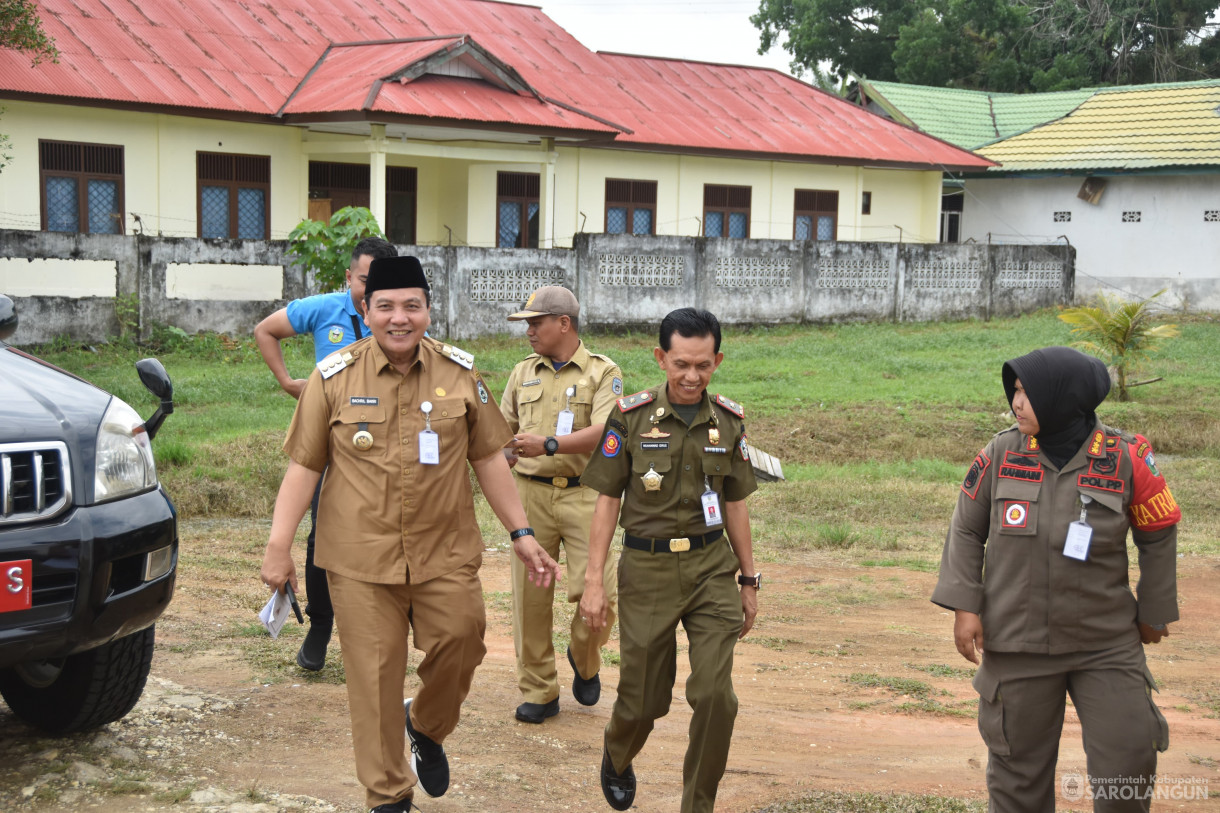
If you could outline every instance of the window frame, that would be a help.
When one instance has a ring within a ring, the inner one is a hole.
[[[77,183],[77,228],[75,232],[59,231],[55,233],[85,233],[126,234],[125,201],[125,146],[117,144],[106,144],[48,139],[39,139],[39,173],[40,231],[48,231],[47,178],[72,178]],[[88,185],[90,180],[116,181],[117,185],[117,232],[92,232],[88,229],[89,217]],[[90,170],[87,166],[90,160],[86,152],[91,148],[95,150],[115,150],[119,169],[118,173]],[[75,159],[81,169],[45,168],[48,161],[48,151],[57,147],[72,147],[79,153]]]
[[[531,235],[529,225],[529,203],[538,204],[539,217],[541,213],[540,202],[541,177],[540,173],[497,171],[496,215],[494,245],[499,248],[538,248],[540,227]],[[501,210],[504,203],[517,204],[520,208],[520,228],[515,246],[500,245],[501,225]]]
[[[827,242],[837,242],[839,194],[838,190],[798,189],[794,193],[793,239],[798,241],[797,233],[798,221],[801,216],[809,216],[812,220],[812,238],[803,238],[814,242],[823,242],[817,237],[819,217],[830,216],[832,223],[831,227],[832,237]]]
[[[750,239],[752,204],[752,186],[716,184],[704,184],[702,236],[707,237],[708,213],[723,213],[724,234],[719,236],[724,239]],[[746,232],[743,237],[735,238],[729,235],[731,218],[733,213],[743,213],[746,218]]]
[[[254,239],[269,240],[271,228],[271,155],[264,155],[196,150],[196,189],[197,237],[203,240],[203,187],[226,187],[229,191],[228,205],[229,209],[227,237],[205,239]],[[237,236],[239,231],[238,210],[238,194],[239,189],[259,189],[263,190],[263,236],[259,238],[242,238]],[[203,178],[203,163],[206,158],[222,158],[231,160],[230,179]],[[252,180],[239,178],[238,162],[241,158],[259,162],[261,168],[265,167],[265,181]]]
[[[607,234],[624,234],[636,236],[641,234],[656,235],[656,219],[658,180],[639,180],[607,177],[605,181],[605,206],[603,231]],[[611,208],[623,208],[627,209],[626,220],[627,231],[622,232],[609,232],[609,217]],[[647,210],[650,214],[649,231],[644,234],[634,231],[635,215],[636,210]],[[621,191],[627,194],[620,195]]]

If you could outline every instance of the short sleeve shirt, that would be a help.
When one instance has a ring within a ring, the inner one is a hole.
[[[346,290],[307,297],[289,302],[286,311],[291,327],[298,334],[313,334],[316,361],[320,361],[335,351],[344,347],[361,338],[371,335],[361,315],[357,313],[350,294]]]
[[[501,411],[512,431],[549,436],[555,435],[560,411],[570,407],[573,414],[573,432],[605,422],[617,397],[622,395],[622,375],[619,367],[606,356],[589,353],[582,341],[570,360],[557,371],[549,358],[534,353],[517,364],[508,379],[500,405]],[[583,472],[592,453],[560,454],[519,459],[515,468],[521,475],[576,477]],[[569,399],[565,393],[570,386],[575,390]]]
[[[669,538],[705,534],[722,526],[705,524],[701,495],[710,488],[719,495],[722,513],[724,503],[743,500],[757,488],[754,472],[747,455],[745,426],[741,417],[705,393],[696,414],[689,426],[674,410],[667,399],[665,386],[618,400],[610,412],[600,446],[594,451],[581,482],[606,495],[623,499],[619,523],[628,534],[649,538]],[[652,470],[662,477],[660,490],[648,491],[642,478]]]
[[[294,461],[314,471],[326,470],[318,512],[316,563],[321,568],[360,581],[391,584],[419,583],[450,572],[482,556],[483,545],[475,516],[467,461],[481,460],[499,451],[512,436],[479,373],[453,360],[438,341],[424,337],[416,360],[404,376],[390,363],[373,337],[355,343],[341,353],[345,365],[326,378],[315,368],[300,398],[283,448]],[[440,464],[420,464],[419,435],[428,422],[420,405],[431,402],[430,427],[438,436]],[[359,431],[371,434],[371,444],[356,445]]]

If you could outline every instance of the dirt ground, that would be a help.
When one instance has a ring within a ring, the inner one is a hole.
[[[809,558],[805,561],[765,565],[759,625],[737,648],[733,674],[741,705],[727,774],[721,782],[717,811],[744,813],[820,790],[931,794],[978,800],[984,798],[986,752],[975,726],[969,666],[953,649],[950,616],[927,601],[935,575],[899,569],[857,567]],[[232,645],[201,646],[185,637],[252,619],[256,605],[217,599],[217,585],[200,585],[183,569],[178,595],[160,624],[151,684],[219,700],[185,747],[150,746],[143,764],[171,790],[177,783],[226,789],[244,799],[274,800],[262,809],[360,810],[364,795],[355,778],[344,686],[305,678],[262,682],[261,667]],[[580,707],[570,695],[570,669],[561,663],[561,714],[538,727],[517,722],[513,648],[504,594],[508,591],[506,553],[489,552],[482,573],[489,599],[488,656],[478,672],[459,727],[445,744],[451,760],[452,788],[442,799],[416,798],[425,813],[468,811],[607,811],[598,783],[601,735],[615,697],[617,667],[603,669],[603,700],[593,708]],[[1220,658],[1220,600],[1215,589],[1220,564],[1206,558],[1180,560],[1180,600],[1183,618],[1165,642],[1149,649],[1150,666],[1163,687],[1157,700],[1171,726],[1171,748],[1160,760],[1161,783],[1209,781],[1212,799],[1157,802],[1153,809],[1220,810]],[[634,765],[640,782],[635,811],[653,813],[678,810],[689,713],[683,695],[685,656],[681,655],[674,703]],[[88,804],[52,799],[19,807],[38,810],[163,811],[201,808],[162,794],[87,796]],[[1079,725],[1069,708],[1060,754],[1059,773],[1085,772]],[[277,655],[291,661],[301,637],[294,635],[277,641]],[[1,704],[0,731],[22,730]],[[31,781],[11,764],[3,783]],[[1086,804],[1062,802],[1060,810],[1087,810]],[[163,736],[176,736],[172,716]],[[35,759],[6,752],[1,759]]]

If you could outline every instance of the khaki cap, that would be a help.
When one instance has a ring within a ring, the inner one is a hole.
[[[579,315],[579,304],[574,294],[566,288],[559,286],[545,286],[533,292],[526,301],[522,310],[508,316],[508,320],[524,320],[538,316],[551,315],[559,316],[564,315],[577,319]]]

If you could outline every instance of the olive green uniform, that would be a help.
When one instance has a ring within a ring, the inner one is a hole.
[[[693,711],[683,772],[682,813],[711,813],[726,763],[738,706],[731,679],[734,646],[743,626],[741,596],[734,578],[740,563],[723,534],[723,505],[743,500],[758,487],[747,456],[741,407],[719,396],[704,396],[689,426],[672,408],[663,386],[620,399],[608,417],[602,443],[585,470],[584,482],[602,494],[623,500],[619,520],[626,534],[618,572],[621,669],[618,695],[606,733],[606,747],[616,770],[624,770],[642,749],[657,719],[668,713],[676,674],[676,627],[682,623],[688,639],[691,672],[684,691]],[[709,488],[717,493],[721,524],[707,525],[700,496]]]
[[[572,432],[605,422],[616,397],[622,394],[622,373],[607,356],[590,353],[581,341],[571,359],[557,371],[549,358],[534,353],[516,365],[509,378],[499,407],[512,432],[554,436],[560,411],[569,407],[573,414]],[[562,543],[566,556],[568,602],[579,602],[584,592],[590,525],[598,493],[579,482],[591,453],[519,458],[514,469],[519,494],[537,542],[558,562]],[[552,634],[554,585],[542,589],[529,583],[525,563],[512,556],[513,627],[519,687],[526,702],[545,704],[558,697],[559,691]],[[617,583],[614,558],[608,556],[603,581],[609,607],[606,625],[598,636],[574,612],[570,630],[570,651],[582,678],[591,678],[600,671],[602,646],[608,641],[616,607]],[[565,394],[569,387],[575,390],[570,399]]]
[[[985,654],[973,684],[980,694],[979,727],[990,753],[987,776],[991,811],[1038,811],[1055,809],[1055,769],[1066,695],[1070,694],[1081,721],[1096,811],[1147,811],[1158,752],[1168,747],[1168,726],[1150,697],[1155,684],[1145,662],[1136,620],[1156,626],[1177,620],[1176,581],[1176,524],[1182,516],[1143,437],[1119,432],[1098,422],[1083,447],[1058,470],[1038,447],[1037,440],[1011,429],[998,434],[976,458],[963,484],[943,552],[940,576],[931,600],[942,606],[980,614]],[[1063,554],[1070,524],[1081,520],[1082,509],[1092,533],[1085,561]],[[1136,597],[1128,584],[1127,530],[1139,550],[1140,577]]]

